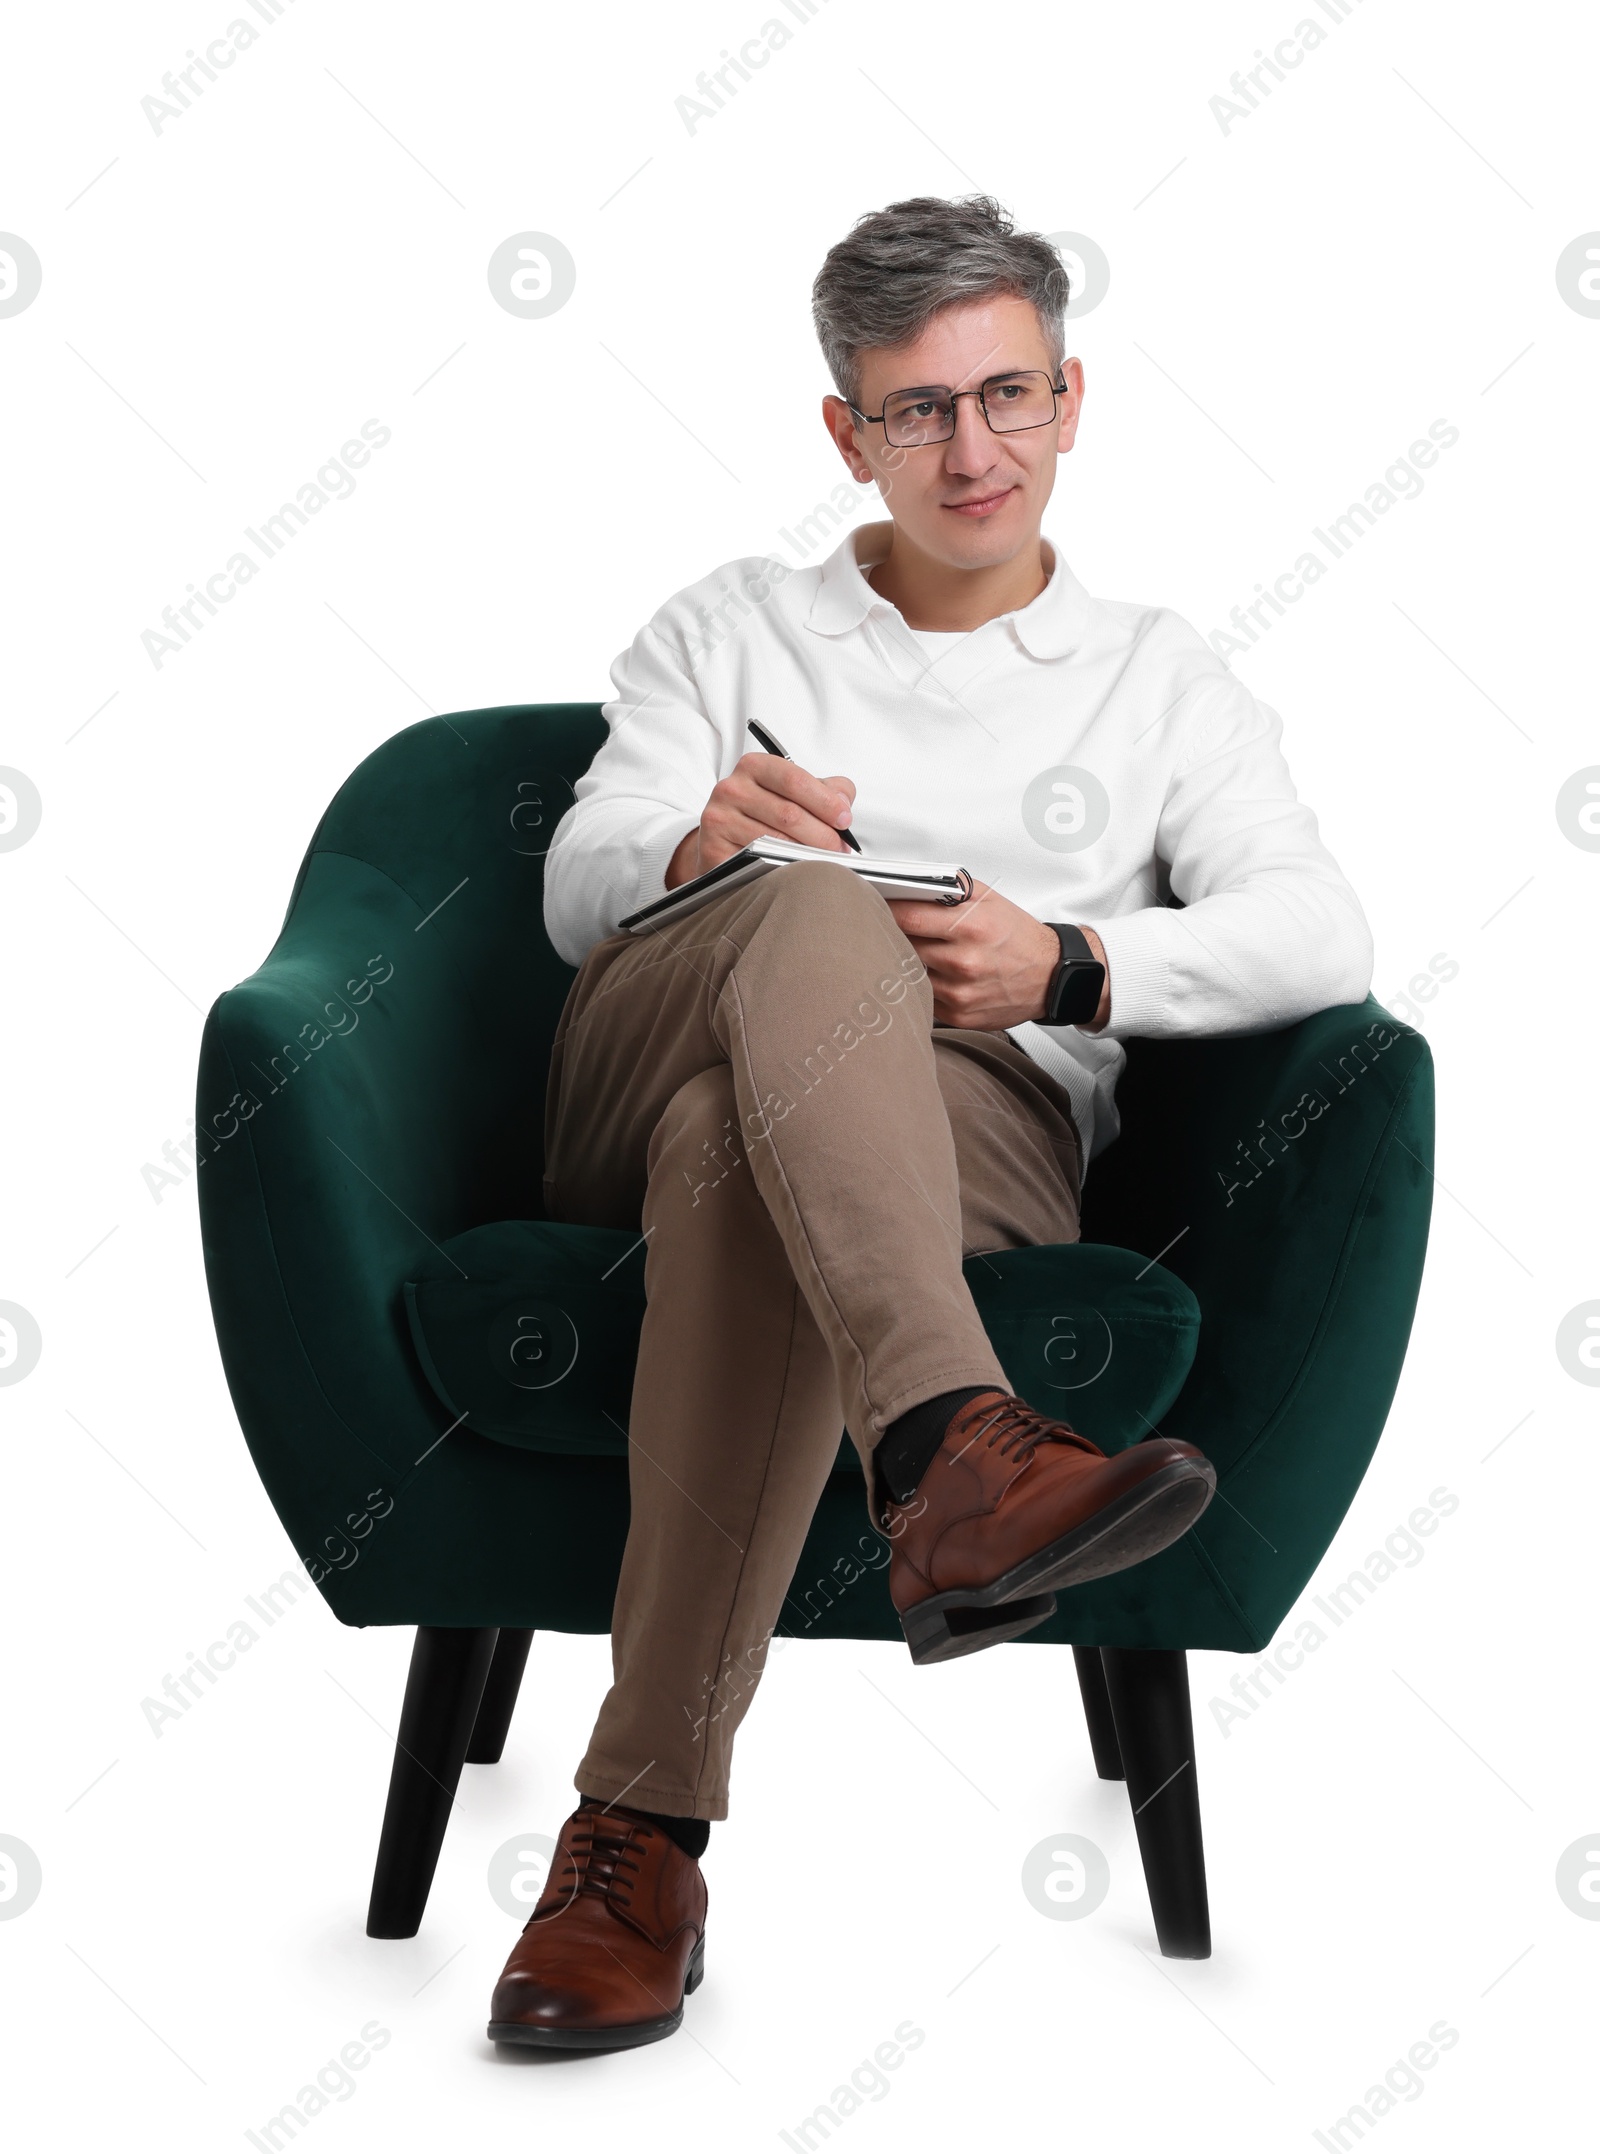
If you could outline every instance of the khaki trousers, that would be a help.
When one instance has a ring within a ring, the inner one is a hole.
[[[580,1792],[674,1815],[725,1818],[732,1739],[748,1705],[845,1424],[861,1456],[871,1521],[872,1449],[889,1422],[923,1400],[965,1384],[1012,1389],[990,1345],[960,1268],[965,1253],[1078,1239],[1082,1152],[1066,1092],[1001,1033],[935,1027],[927,972],[881,896],[849,872],[807,863],[777,871],[648,936],[613,935],[590,950],[569,994],[553,1048],[546,1122],[545,1206],[551,1220],[642,1230],[647,1298],[629,1426],[630,1525],[612,1619],[614,1679],[574,1782]],[[881,1565],[886,1544],[864,1535]]]

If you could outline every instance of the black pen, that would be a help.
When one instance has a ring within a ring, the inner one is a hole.
[[[789,762],[794,760],[773,734],[753,720],[746,719],[747,729],[757,739],[764,751]],[[861,854],[861,847],[849,829],[845,828],[838,832],[847,847],[857,854]]]

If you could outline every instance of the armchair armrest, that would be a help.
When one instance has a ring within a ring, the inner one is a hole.
[[[1346,1512],[1373,1453],[1396,1389],[1419,1290],[1432,1201],[1433,1069],[1426,1042],[1368,998],[1364,1004],[1330,1009],[1279,1032],[1226,1039],[1133,1042],[1118,1098],[1123,1132],[1086,1178],[1085,1234],[1156,1256],[1191,1287],[1202,1308],[1198,1352],[1183,1391],[1161,1425],[1166,1433],[1198,1443],[1218,1465],[1219,1497],[1195,1531],[1199,1553],[1253,1635],[1264,1644],[1302,1589]]]
[[[257,972],[216,1000],[203,1032],[197,1093],[200,1215],[206,1270],[225,1371],[251,1452],[274,1503],[301,1552],[318,1550],[377,1486],[393,1495],[440,1432],[441,1417],[406,1337],[401,1284],[423,1254],[482,1215],[529,1202],[527,1183],[538,1179],[538,1077],[531,1084],[527,1131],[497,1132],[486,1108],[481,1006],[462,954],[477,924],[463,907],[447,933],[419,926],[427,909],[380,869],[341,853],[311,853],[277,944]]]

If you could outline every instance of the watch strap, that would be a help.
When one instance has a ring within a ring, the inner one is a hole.
[[[1071,924],[1050,922],[1051,927],[1059,939],[1063,961],[1098,963],[1086,936],[1081,928]]]

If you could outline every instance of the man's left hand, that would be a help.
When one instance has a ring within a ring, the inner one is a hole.
[[[1056,932],[990,887],[974,880],[972,897],[955,907],[916,901],[891,901],[890,909],[927,969],[933,989],[935,1023],[953,1027],[1000,1030],[1043,1017],[1049,983],[1062,954]],[[1102,1029],[1110,1017],[1109,967],[1095,1018],[1080,1028],[1091,1033]],[[1083,929],[1095,957],[1105,965],[1105,949],[1095,931]]]

